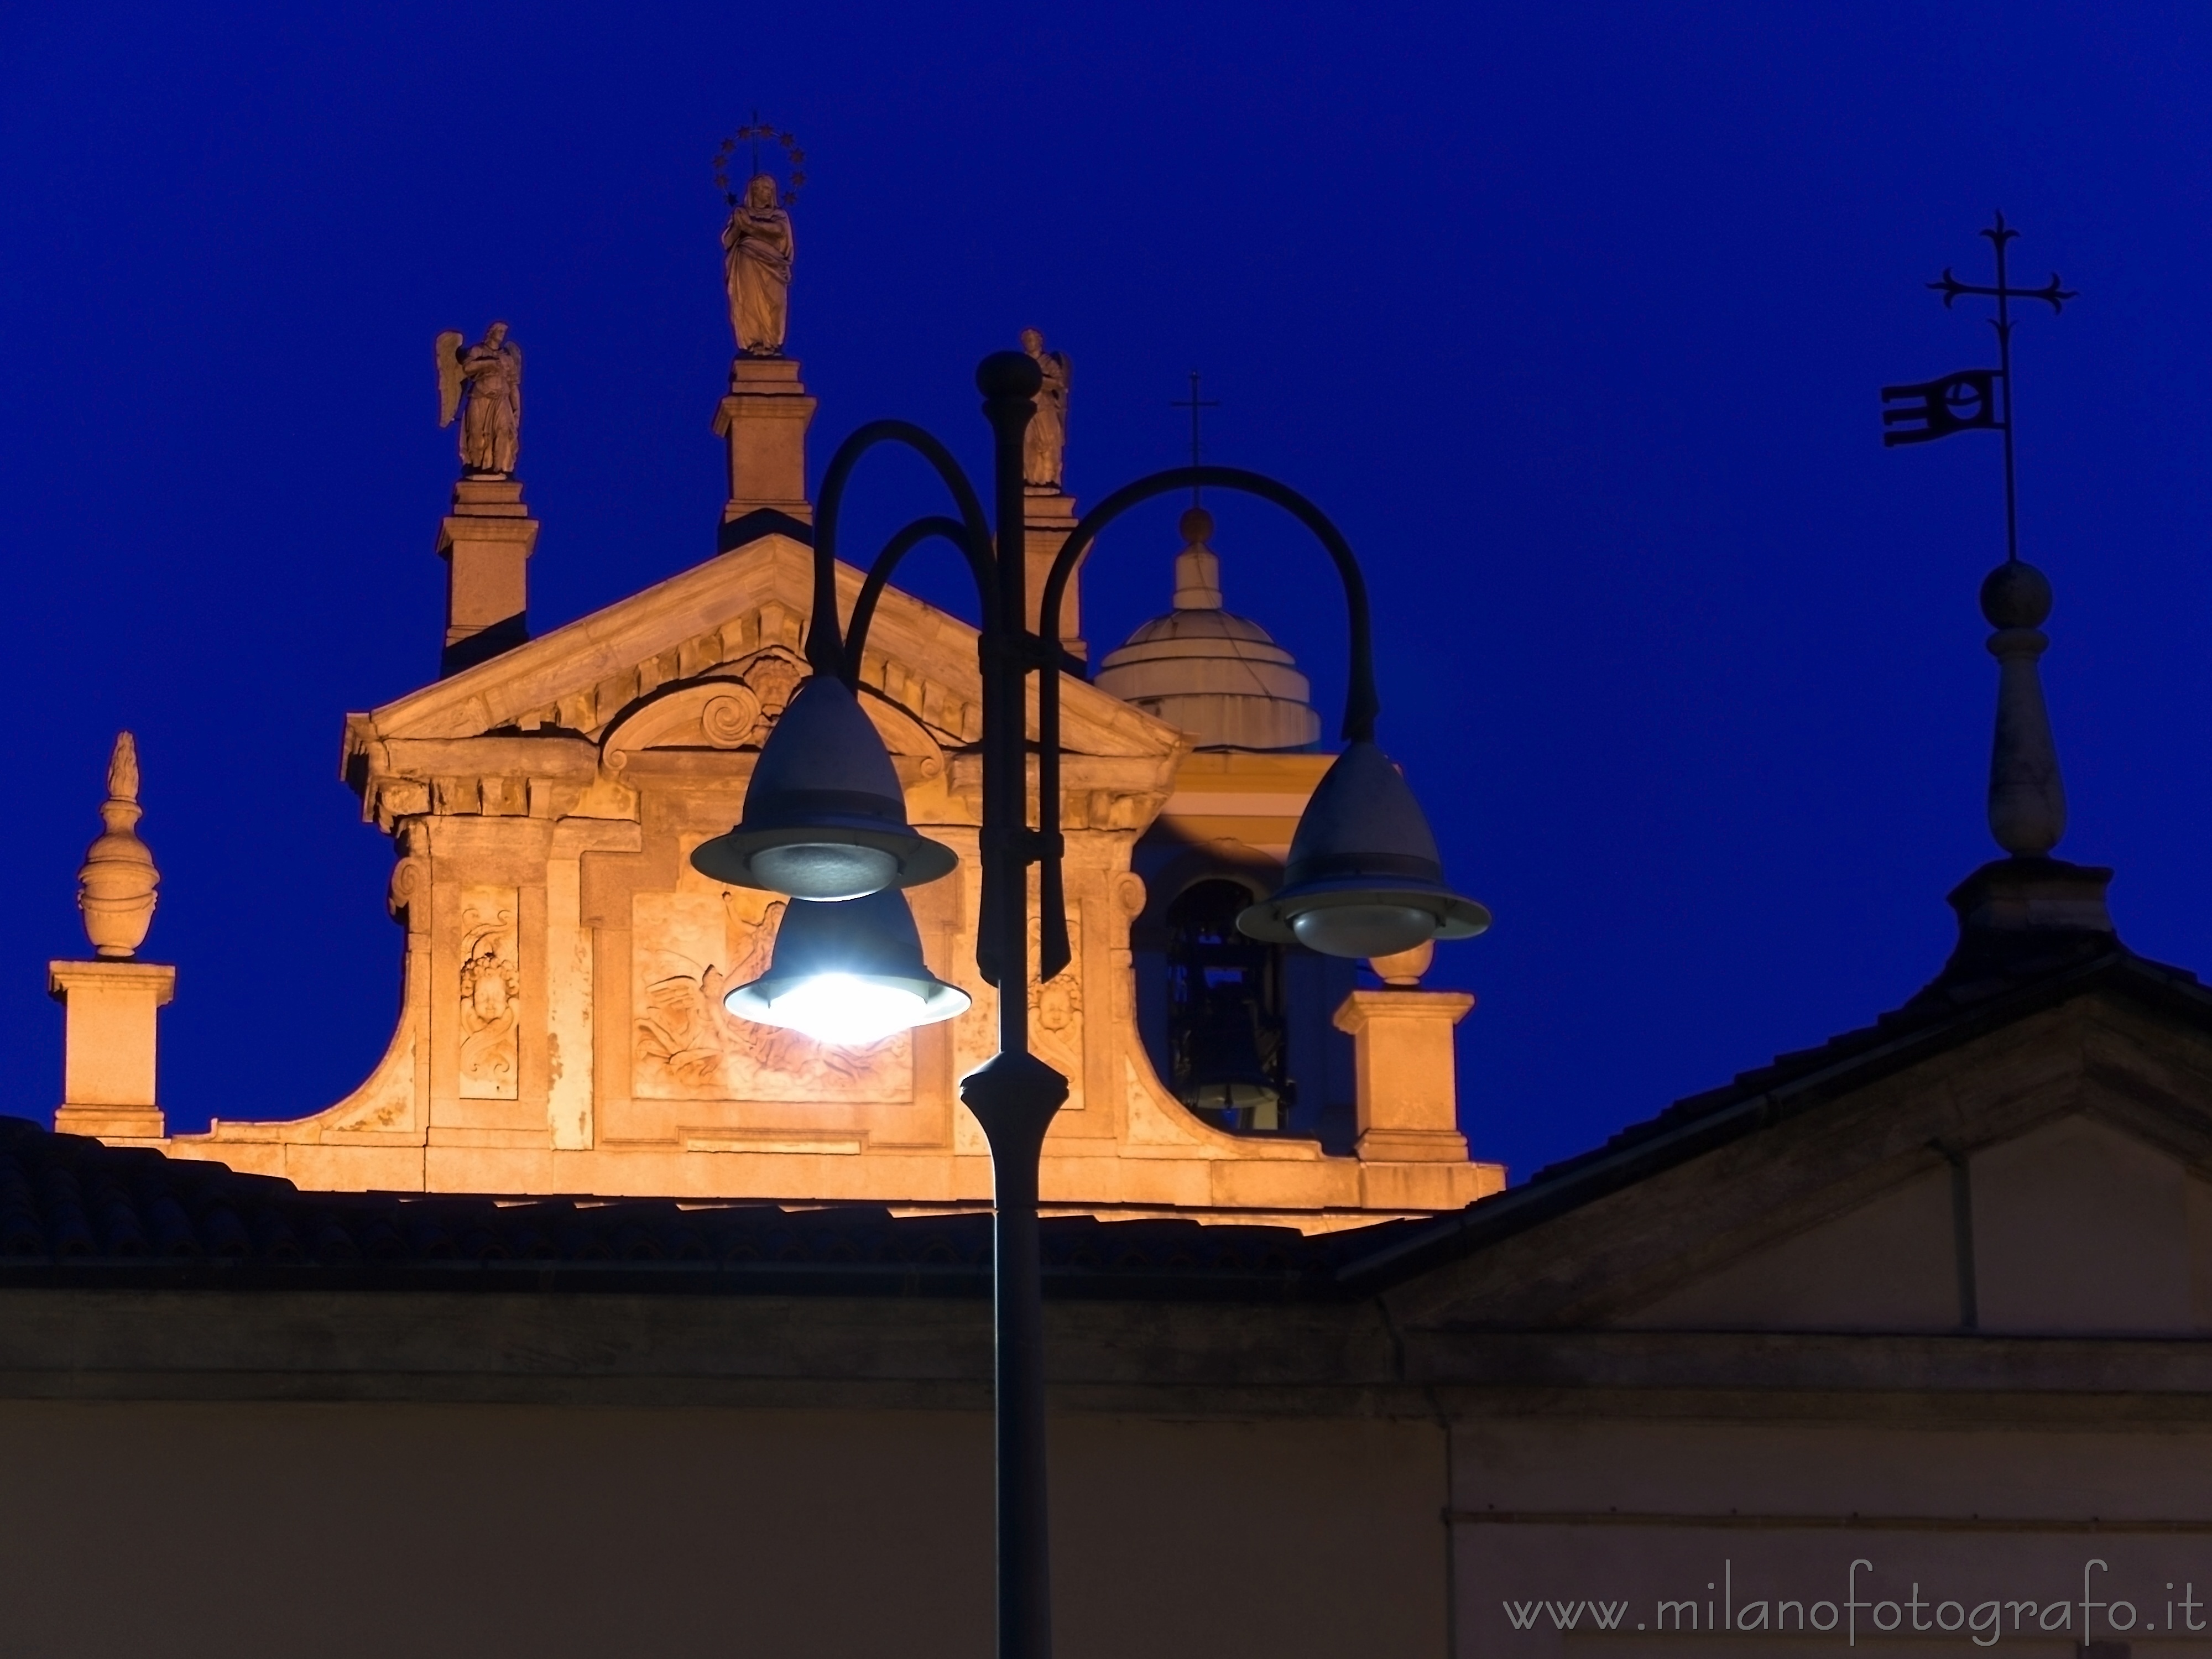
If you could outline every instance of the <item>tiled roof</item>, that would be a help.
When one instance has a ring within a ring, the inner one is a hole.
[[[979,1296],[990,1287],[991,1218],[979,1212],[896,1217],[884,1206],[303,1192],[287,1181],[52,1132],[26,1120],[0,1117],[0,1283],[211,1283],[310,1287],[585,1288]],[[1341,1264],[1416,1223],[1394,1223],[1309,1237],[1291,1228],[1074,1217],[1046,1218],[1042,1229],[1048,1291],[1059,1295],[1276,1298],[1329,1294]]]
[[[1538,1170],[1528,1182],[1377,1243],[1338,1271],[1344,1289],[1377,1287],[1505,1238],[1941,1054],[2081,995],[2099,992],[2119,995],[2185,1024],[2212,1030],[2212,993],[2191,972],[2142,957],[2108,933],[2030,933],[2002,949],[1994,949],[1969,928],[1946,969],[1900,1007],[1869,1024],[1740,1074],[1727,1085],[1679,1100],[1648,1119],[1629,1125],[1592,1149]]]

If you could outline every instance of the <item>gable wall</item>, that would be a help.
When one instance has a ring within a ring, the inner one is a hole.
[[[1942,1161],[1843,1215],[1777,1240],[1623,1315],[1626,1328],[1942,1331],[1964,1328],[1971,1316],[1961,1297],[1960,1200],[1971,1218],[1972,1323],[1984,1332],[2027,1334],[2212,1332],[2212,1187],[2175,1157],[2087,1115],[2069,1115],[1977,1151],[1968,1161],[1966,1188]]]
[[[2192,1297],[2191,1188],[2201,1188],[2179,1159],[2094,1119],[2075,1115],[1979,1151],[1972,1160],[1974,1254],[1980,1326],[1994,1332],[2184,1332],[2197,1328],[2193,1306],[2202,1304],[2202,1289]],[[2200,1280],[2207,1266],[2200,1256],[2194,1267]]]
[[[1452,1424],[1455,1652],[1473,1655],[1923,1654],[1973,1649],[2068,1656],[2086,1642],[2132,1644],[2138,1655],[2212,1655],[2212,1070],[2203,1027],[2130,998],[2093,989],[1782,1113],[1389,1293],[1410,1368]]]
[[[1620,1322],[1630,1328],[1938,1330],[1954,1328],[1960,1320],[1950,1179],[1945,1170],[1933,1170],[1919,1174],[1843,1217],[1781,1241],[1680,1287],[1625,1316]]]

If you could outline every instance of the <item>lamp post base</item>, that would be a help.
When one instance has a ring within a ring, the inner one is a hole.
[[[980,1121],[992,1148],[994,1186],[994,1324],[997,1469],[998,1653],[1000,1659],[1048,1659],[1051,1647],[1045,1390],[1038,1202],[1039,1166],[1043,1137],[1068,1091],[1066,1077],[1026,1052],[1002,1052],[962,1080],[962,1098]]]

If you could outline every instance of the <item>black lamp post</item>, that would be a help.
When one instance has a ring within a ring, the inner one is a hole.
[[[1253,494],[1280,505],[1315,532],[1334,560],[1345,585],[1351,629],[1350,687],[1342,734],[1349,745],[1318,787],[1295,835],[1284,888],[1238,918],[1247,933],[1346,957],[1371,957],[1482,931],[1489,914],[1446,887],[1432,836],[1409,789],[1373,742],[1376,698],[1365,586],[1348,544],[1316,507],[1279,483],[1236,469],[1198,465],[1154,474],[1111,495],[1078,523],[1048,574],[1038,631],[1027,629],[1023,440],[1042,379],[1026,354],[1004,351],[984,358],[975,376],[994,436],[996,539],[969,477],[942,444],[912,423],[879,421],[856,430],[832,456],[821,490],[807,656],[811,672],[763,746],[738,827],[696,849],[692,860],[709,878],[791,896],[770,972],[727,998],[732,1013],[799,1026],[836,1041],[839,1017],[860,1010],[854,1030],[874,1035],[957,1014],[969,1000],[921,965],[911,916],[897,890],[937,878],[954,867],[951,851],[911,830],[890,757],[856,698],[866,634],[881,592],[902,557],[929,538],[946,539],[968,560],[981,599],[982,811],[977,967],[999,993],[999,1053],[962,1081],[961,1096],[986,1133],[994,1165],[998,1632],[1000,1659],[1045,1659],[1051,1649],[1042,1317],[1037,1208],[1042,1142],[1068,1090],[1065,1077],[1029,1053],[1027,869],[1040,866],[1040,977],[1049,980],[1068,964],[1060,823],[1060,614],[1066,586],[1103,526],[1144,500],[1195,485]],[[836,614],[836,558],[840,509],[849,477],[865,453],[883,442],[905,445],[930,463],[949,489],[959,516],[917,519],[890,539],[867,574],[846,629]],[[1040,673],[1037,824],[1030,828],[1026,782],[1026,681]]]

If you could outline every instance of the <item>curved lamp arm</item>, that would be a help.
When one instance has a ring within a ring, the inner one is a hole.
[[[996,593],[988,548],[977,546],[967,526],[951,518],[933,514],[905,526],[886,544],[868,572],[845,629],[842,676],[851,688],[858,690],[866,636],[882,592],[903,556],[925,540],[941,537],[965,556],[982,601],[983,632],[989,632],[995,623]]]
[[[835,452],[823,477],[814,544],[814,594],[805,648],[811,672],[857,684],[865,639],[877,602],[892,569],[919,542],[941,534],[962,550],[977,585],[986,645],[1021,627],[1021,618],[1005,618],[993,535],[980,498],[963,470],[945,446],[923,428],[906,421],[884,420],[867,423],[853,432]],[[855,603],[849,648],[845,645],[836,614],[836,544],[843,495],[857,465],[870,449],[884,443],[901,443],[932,465],[954,499],[960,518],[932,517],[912,523],[895,535],[879,555]],[[987,848],[997,848],[1023,821],[1019,769],[1013,773],[1012,800],[1003,778],[994,786],[988,743],[982,840]],[[1017,690],[1012,696],[1011,717],[1002,706],[1009,698],[988,671],[983,675],[984,724],[988,731],[1021,719],[1023,699]],[[977,943],[977,963],[988,983],[999,983],[991,922],[993,886],[987,881]],[[1060,889],[1055,860],[1048,860],[1044,881],[1056,901]],[[1048,937],[1065,940],[1065,917],[1048,926]]]
[[[1380,704],[1374,686],[1370,608],[1364,576],[1347,542],[1329,520],[1308,498],[1267,477],[1240,469],[1200,465],[1155,473],[1115,491],[1082,518],[1056,556],[1041,595],[1040,634],[1032,642],[1039,668],[1039,831],[1046,847],[1056,852],[1060,847],[1060,617],[1066,587],[1098,533],[1113,518],[1152,498],[1186,488],[1211,487],[1254,495],[1284,507],[1316,535],[1336,564],[1346,593],[1350,635],[1349,682],[1341,735],[1347,743],[1370,740]],[[1042,867],[1040,978],[1049,979],[1068,963],[1071,957],[1056,857]]]
[[[946,447],[921,427],[902,420],[882,420],[866,423],[848,435],[832,456],[823,481],[814,542],[814,595],[806,644],[806,657],[812,672],[842,675],[845,655],[837,614],[836,587],[836,540],[843,494],[851,475],[868,450],[884,442],[901,443],[915,452],[935,470],[952,495],[964,525],[965,547],[973,565],[975,547],[993,544],[981,501],[966,475]],[[993,604],[994,588],[977,569],[978,585],[985,607]]]

